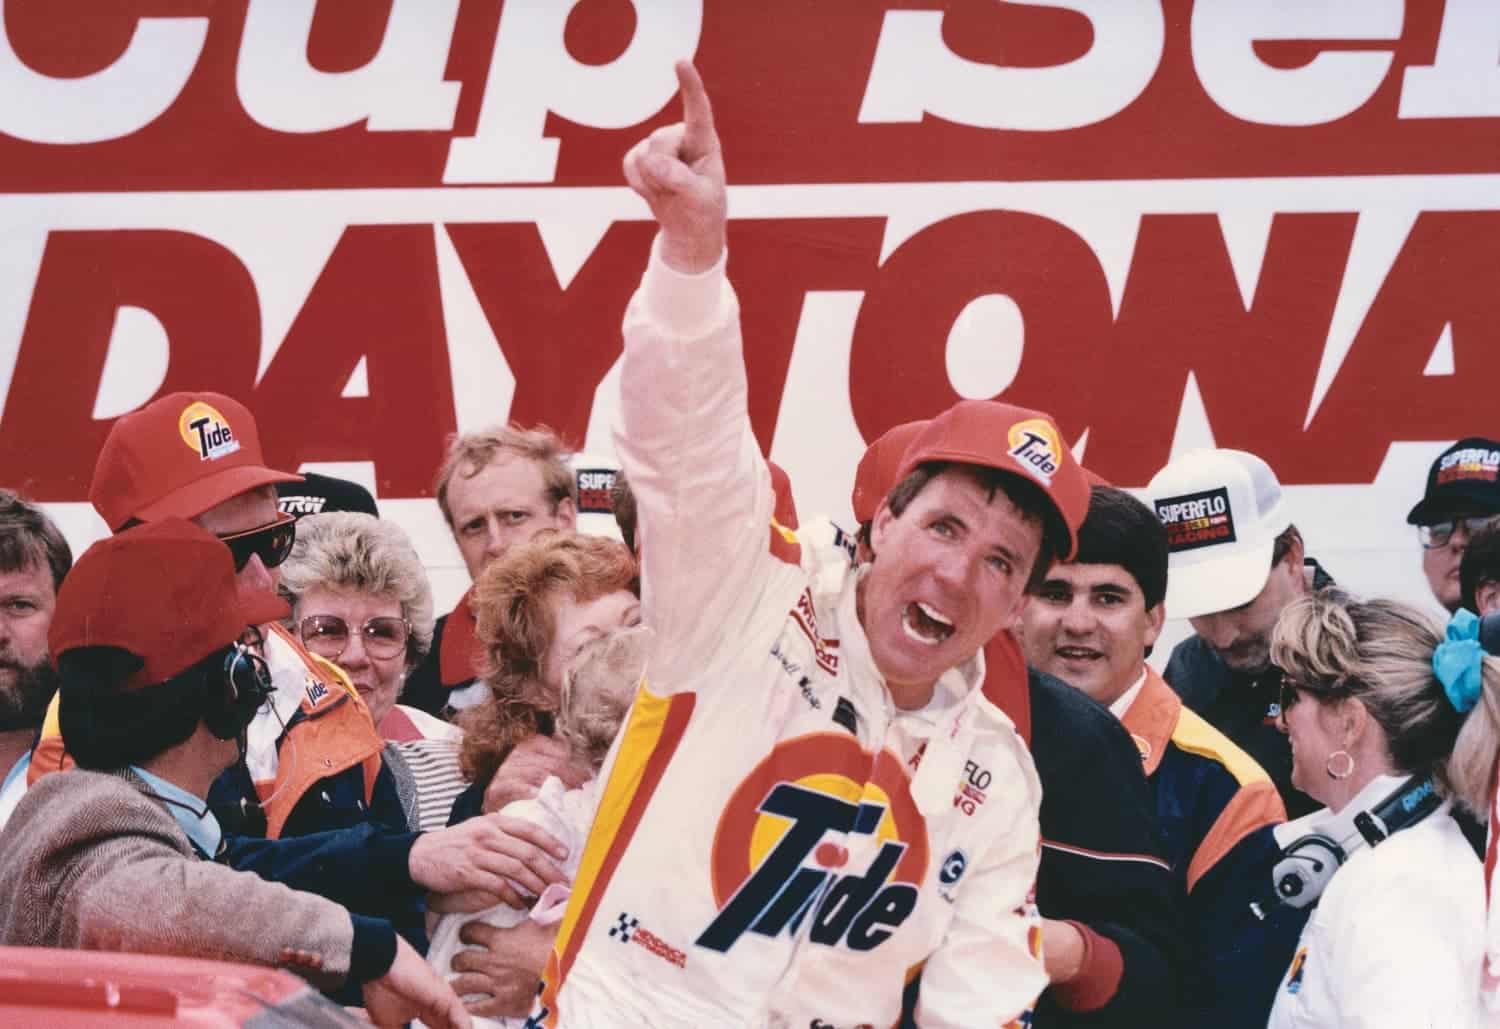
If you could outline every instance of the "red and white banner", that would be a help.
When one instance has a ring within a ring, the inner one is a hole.
[[[294,0],[8,0],[0,9],[0,481],[54,504],[75,542],[103,531],[80,504],[109,421],[166,390],[212,387],[251,405],[273,463],[329,467],[364,480],[417,538],[447,600],[464,584],[429,491],[446,434],[504,419],[549,423],[590,451],[608,454],[620,318],[653,234],[645,207],[622,185],[618,162],[635,139],[678,116],[672,59],[693,54],[713,97],[731,183],[731,273],[743,303],[755,431],[792,477],[800,508],[847,518],[849,482],[865,439],[964,396],[1001,396],[1053,412],[1090,467],[1121,485],[1141,486],[1177,449],[1213,443],[1262,454],[1286,483],[1310,549],[1349,585],[1424,596],[1415,540],[1401,523],[1440,444],[1466,434],[1500,435],[1500,288],[1500,6],[1488,0],[1031,0],[761,0],[388,0],[356,4]]]

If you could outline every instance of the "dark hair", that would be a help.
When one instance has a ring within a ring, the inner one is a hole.
[[[59,588],[72,563],[72,555],[68,543],[56,526],[46,514],[11,490],[0,488],[0,572],[16,572],[43,565],[50,569],[55,590]]]
[[[613,515],[626,546],[634,553],[636,550],[635,539],[638,522],[638,515],[634,496],[623,467],[616,472],[611,489],[611,498]]]
[[[950,469],[961,469],[976,477],[992,498],[996,492],[1003,493],[1019,510],[1025,519],[1040,523],[1042,530],[1041,544],[1025,588],[1028,593],[1039,589],[1054,561],[1068,550],[1069,532],[1054,504],[1041,487],[1015,473],[985,466],[943,461],[932,461],[921,464],[891,490],[885,502],[894,516],[900,517],[906,508],[934,478]]]
[[[1291,524],[1277,536],[1274,542],[1271,563],[1271,569],[1281,562],[1291,550],[1294,544],[1303,544],[1302,538],[1299,531],[1294,524]]]
[[[1165,527],[1151,509],[1124,490],[1109,486],[1093,486],[1087,515],[1079,530],[1077,553],[1072,563],[1122,566],[1136,581],[1148,610],[1163,602],[1167,587],[1169,553]]]
[[[1500,580],[1500,526],[1485,526],[1477,531],[1468,542],[1460,564],[1461,602],[1463,607],[1478,614],[1477,593],[1482,587]]]
[[[59,722],[65,750],[82,769],[111,770],[145,762],[190,738],[213,702],[208,680],[222,669],[228,647],[218,649],[194,665],[159,684],[141,686],[125,685],[145,664],[140,657],[119,647],[78,647],[59,655]]]

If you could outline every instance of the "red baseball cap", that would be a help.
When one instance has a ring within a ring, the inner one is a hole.
[[[929,421],[925,419],[899,424],[888,430],[868,446],[857,467],[851,500],[855,521],[859,526],[872,521],[883,500],[900,480],[896,475],[907,448]]]
[[[146,686],[161,683],[238,639],[247,626],[263,624],[289,616],[290,605],[275,593],[239,585],[229,549],[216,536],[181,518],[166,518],[96,542],[75,563],[59,591],[48,637],[52,660],[77,647],[108,646],[125,649],[144,660],[144,667],[132,678],[131,685]]]
[[[1037,411],[995,401],[963,399],[933,419],[918,434],[907,449],[892,483],[898,483],[925,462],[944,461],[977,465],[1015,474],[1041,487],[1068,533],[1067,553],[1059,556],[1070,560],[1076,550],[1077,532],[1088,511],[1091,485],[1050,416]]]
[[[90,501],[113,532],[132,520],[149,522],[169,517],[191,518],[232,497],[264,484],[303,481],[301,476],[266,468],[255,421],[248,408],[232,398],[215,392],[179,392],[164,396],[114,422],[97,459],[89,491]]]

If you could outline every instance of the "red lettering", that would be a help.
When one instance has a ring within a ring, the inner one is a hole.
[[[619,324],[645,264],[655,229],[654,223],[614,223],[567,288],[560,286],[534,224],[449,225],[447,230],[517,383],[508,419],[526,425],[546,423],[576,446],[583,442],[596,388],[623,350]]]
[[[1494,286],[1494,269],[1500,265],[1500,212],[1426,212],[1417,219],[1308,430],[1308,444],[1277,456],[1283,482],[1371,482],[1392,440],[1439,440],[1470,435],[1500,436],[1500,411],[1494,403],[1494,384],[1500,380],[1500,348],[1494,344],[1495,325],[1500,324],[1500,293]],[[1445,325],[1451,326],[1455,375],[1427,377],[1423,372]]]
[[[255,393],[255,408],[268,459],[278,467],[295,467],[302,461],[374,460],[379,495],[409,497],[429,496],[446,435],[456,429],[432,226],[352,226],[345,232]],[[370,396],[346,398],[340,395],[361,359],[365,360]]]
[[[245,398],[251,394],[260,346],[260,312],[251,276],[235,255],[216,243],[188,233],[153,230],[52,232],[48,238],[0,426],[0,480],[42,501],[72,501],[86,498],[94,460],[113,421],[92,418],[117,309],[123,305],[142,308],[161,321],[170,346],[166,378],[156,395],[182,390],[214,390]]]
[[[1284,214],[1275,216],[1253,299],[1247,310],[1230,264],[1216,215],[1146,215],[1142,220],[1118,319],[1107,345],[1093,346],[1083,360],[1067,362],[1066,357],[1028,346],[1027,355],[1060,365],[1047,380],[1057,400],[1053,413],[1076,434],[1085,426],[1091,427],[1085,463],[1113,483],[1141,486],[1166,464],[1189,372],[1195,376],[1217,444],[1270,456],[1298,449],[1302,444],[1302,424],[1345,267],[1356,217],[1342,214]],[[1291,466],[1275,465],[1283,482],[1305,482]],[[1070,373],[1081,385],[1066,389]],[[1023,364],[1023,378],[1033,369]]]
[[[899,422],[930,417],[960,398],[947,376],[945,356],[949,331],[964,307],[979,295],[1004,294],[1014,299],[1025,320],[1026,344],[1019,374],[1003,399],[1052,412],[1075,437],[1084,428],[1087,409],[1075,398],[1092,382],[1090,366],[1111,329],[1109,290],[1096,257],[1081,238],[1056,222],[1035,215],[1006,211],[985,211],[956,216],[928,227],[901,245],[883,265],[859,312],[851,350],[852,414],[867,441]]]

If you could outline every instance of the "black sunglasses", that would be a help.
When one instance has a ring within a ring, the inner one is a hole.
[[[1278,705],[1282,716],[1297,704],[1302,693],[1306,692],[1324,698],[1333,699],[1351,693],[1349,688],[1345,683],[1327,687],[1316,687],[1296,680],[1283,674],[1279,689]]]
[[[233,534],[220,535],[219,539],[229,547],[234,561],[236,572],[242,571],[252,557],[258,555],[266,568],[273,568],[283,563],[289,555],[295,541],[296,531],[296,521],[293,516],[283,514],[271,523]]]

